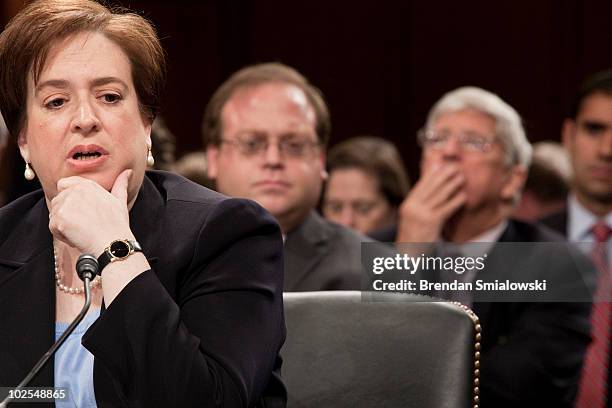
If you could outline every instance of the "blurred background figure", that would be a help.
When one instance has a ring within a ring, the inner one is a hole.
[[[518,112],[497,95],[481,88],[462,87],[445,94],[430,110],[425,127],[417,135],[422,148],[421,175],[400,207],[398,214],[397,233],[381,240],[388,243],[395,236],[398,243],[449,242],[457,245],[463,253],[489,255],[483,270],[472,269],[459,277],[453,272],[449,278],[433,276],[434,280],[453,279],[465,282],[505,280],[527,281],[552,259],[571,256],[567,248],[553,249],[549,246],[531,245],[515,259],[507,259],[499,249],[512,242],[562,242],[564,238],[541,226],[510,219],[508,208],[517,201],[526,179],[532,152]],[[550,302],[480,302],[456,292],[435,294],[472,306],[482,325],[480,403],[486,407],[571,407],[575,396],[578,378],[588,341],[588,320],[590,304],[585,302],[554,303]],[[579,275],[574,264],[567,262],[553,272],[574,276]],[[491,244],[470,248],[464,244],[473,242]]]
[[[552,141],[546,141],[534,144],[532,161],[521,198],[513,214],[515,218],[528,221],[536,221],[546,216],[564,210],[572,172],[568,154],[566,150],[560,143]]]
[[[172,171],[175,163],[176,138],[169,129],[162,117],[158,116],[153,123],[151,131],[152,147],[152,155],[155,159],[147,164],[150,169]]]
[[[285,291],[359,290],[361,286],[361,242],[370,240],[350,229],[328,221],[319,215],[316,210],[327,177],[325,152],[331,131],[329,112],[322,93],[294,68],[278,63],[266,63],[246,67],[233,74],[219,87],[209,102],[204,114],[203,133],[207,156],[207,172],[219,192],[228,196],[246,198],[256,201],[273,215],[280,225],[284,238]]]
[[[596,298],[607,300],[594,303],[591,313],[591,341],[584,363],[577,400],[576,408],[585,408],[610,406],[611,356],[610,329],[612,314],[610,307],[610,275],[612,260],[612,69],[594,74],[585,80],[576,93],[568,115],[563,124],[562,133],[563,143],[568,152],[573,171],[572,183],[567,199],[567,207],[562,211],[544,218],[542,222],[566,236],[569,241],[574,242],[588,243],[589,254],[599,269]]]
[[[396,147],[390,142],[382,138],[369,136],[361,136],[349,139],[335,146],[329,151],[327,165],[329,178],[324,191],[322,211],[325,218],[356,230],[364,234],[396,224],[397,209],[408,192],[409,183],[404,164]]]
[[[205,152],[190,152],[183,156],[178,160],[176,162],[174,166],[174,171],[179,174],[201,185],[212,189],[214,184],[211,179],[207,175],[207,161]]]

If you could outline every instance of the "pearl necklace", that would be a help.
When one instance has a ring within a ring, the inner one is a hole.
[[[81,287],[68,287],[62,282],[61,277],[59,270],[58,260],[55,245],[53,246],[54,260],[55,280],[57,288],[61,291],[71,294],[80,294],[84,293],[84,289]],[[93,289],[101,285],[101,276],[97,275],[89,284],[89,288]]]

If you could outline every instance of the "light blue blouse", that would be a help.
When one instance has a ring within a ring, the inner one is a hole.
[[[88,313],[66,340],[64,344],[59,348],[55,356],[54,373],[55,383],[55,387],[67,388],[68,398],[66,401],[56,401],[56,408],[97,408],[95,397],[93,382],[93,365],[94,359],[92,354],[82,346],[81,341],[82,336],[91,325],[100,316],[100,309],[94,309]],[[56,323],[55,335],[56,341],[70,324],[68,323]]]

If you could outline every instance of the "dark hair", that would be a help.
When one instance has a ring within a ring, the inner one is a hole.
[[[558,173],[545,164],[539,161],[533,161],[529,169],[528,175],[525,184],[524,191],[530,191],[540,200],[544,202],[551,202],[565,199],[569,191],[569,187],[568,182],[561,177]]]
[[[99,32],[118,45],[125,53],[130,61],[132,77],[143,117],[152,123],[159,108],[159,101],[165,78],[165,56],[157,35],[151,23],[144,18],[125,9],[110,9],[92,0],[38,0],[29,4],[12,19],[0,36],[0,110],[4,116],[9,131],[13,137],[17,137],[26,120],[27,80],[31,71],[35,85],[45,65],[50,48],[59,41],[73,35],[84,32]]]
[[[299,87],[304,93],[315,112],[316,118],[316,131],[319,142],[322,146],[326,146],[331,132],[331,125],[329,112],[321,92],[315,87],[301,74],[297,70],[280,63],[264,63],[246,67],[231,75],[214,93],[205,110],[202,128],[203,134],[204,146],[219,145],[221,141],[222,125],[221,114],[225,105],[238,89],[253,87],[268,83],[287,83]]]
[[[528,173],[524,188],[524,191],[529,191],[538,199],[543,202],[552,202],[565,200],[569,191],[571,175],[571,163],[567,152],[563,146],[559,142],[547,141],[542,141],[533,145],[533,158]]]
[[[369,136],[358,136],[346,140],[331,148],[328,155],[327,168],[330,174],[336,169],[358,168],[372,175],[378,180],[381,192],[392,206],[396,208],[401,204],[409,190],[409,180],[402,160],[396,147],[390,142],[382,138]]]
[[[603,93],[612,95],[612,70],[605,70],[594,74],[588,77],[581,85],[573,100],[570,108],[569,117],[575,119],[580,111],[585,99],[595,93]]]

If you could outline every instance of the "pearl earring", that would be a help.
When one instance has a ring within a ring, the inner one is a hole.
[[[26,162],[25,165],[24,178],[29,181],[33,180],[35,177],[36,176],[35,173],[28,162]]]
[[[152,154],[151,147],[148,147],[147,161],[147,165],[150,167],[153,167],[155,162],[154,158]]]

